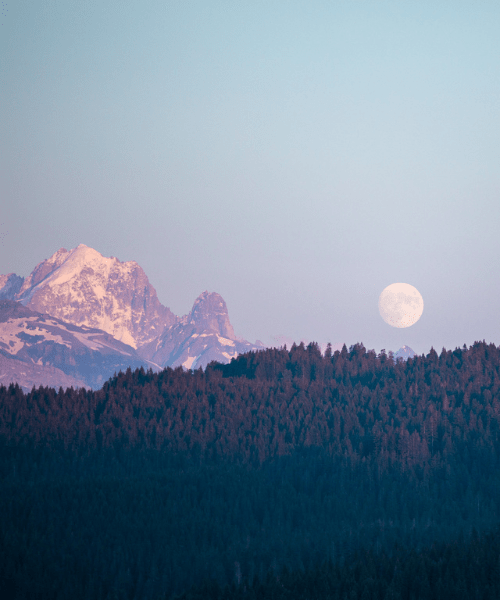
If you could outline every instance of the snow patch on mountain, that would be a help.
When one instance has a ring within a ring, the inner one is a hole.
[[[188,370],[192,368],[193,364],[197,359],[198,358],[195,356],[190,357],[189,355],[188,357],[182,364],[183,367]]]
[[[36,343],[41,336],[46,341],[52,341],[59,344],[70,346],[60,334],[54,334],[47,330],[43,330],[30,320],[22,318],[11,319],[1,324],[0,331],[0,348],[12,355],[16,355],[25,345],[29,341]]]

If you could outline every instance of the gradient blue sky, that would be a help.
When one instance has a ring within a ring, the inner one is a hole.
[[[500,344],[500,34],[500,2],[444,1],[188,1],[19,1],[8,2],[0,24],[0,117],[1,153],[0,272],[27,276],[36,264],[62,247],[72,248],[83,242],[108,256],[137,261],[145,270],[161,301],[179,315],[189,311],[196,296],[205,289],[219,292],[225,299],[237,335],[271,344],[273,336],[347,343],[363,342],[367,348],[396,350],[405,343],[420,353],[484,339]],[[378,294],[392,282],[408,282],[420,291],[425,301],[424,315],[413,327],[399,330],[386,325],[378,314]]]

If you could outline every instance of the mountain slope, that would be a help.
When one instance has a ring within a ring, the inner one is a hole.
[[[95,388],[99,387],[116,372],[125,370],[129,367],[136,368],[142,365],[149,366],[143,359],[139,358],[133,348],[117,340],[107,333],[95,328],[79,327],[48,315],[35,312],[17,302],[0,300],[0,355],[5,359],[2,363],[9,380],[0,377],[2,383],[18,382],[24,387],[35,385],[44,385],[47,378],[54,387],[63,387],[85,385]]]

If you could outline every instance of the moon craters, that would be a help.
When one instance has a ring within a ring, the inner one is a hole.
[[[386,287],[380,295],[378,304],[380,314],[385,322],[394,327],[401,328],[405,328],[410,326],[417,322],[422,314],[424,305],[422,297],[416,288],[407,283],[395,283]]]

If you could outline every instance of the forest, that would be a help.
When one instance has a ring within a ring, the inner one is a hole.
[[[282,598],[396,599],[500,598],[500,347],[483,342],[394,362],[392,353],[369,351],[360,343],[333,353],[330,346],[323,355],[316,343],[242,354],[226,365],[213,363],[203,370],[166,369],[158,373],[138,369],[116,374],[98,391],[40,388],[24,393],[18,385],[0,388],[0,586],[4,598],[172,600]]]

